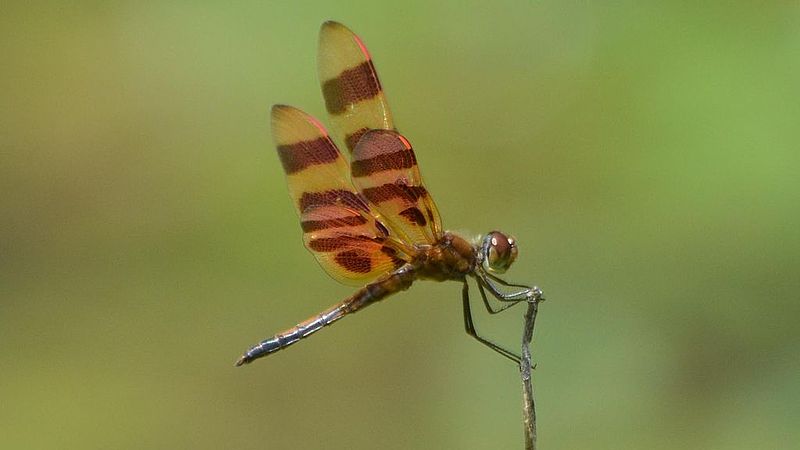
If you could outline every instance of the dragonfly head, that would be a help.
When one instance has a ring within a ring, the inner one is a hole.
[[[498,231],[492,231],[486,235],[483,239],[481,250],[482,262],[484,269],[490,272],[501,274],[507,270],[517,257],[518,251],[516,240],[511,236]]]

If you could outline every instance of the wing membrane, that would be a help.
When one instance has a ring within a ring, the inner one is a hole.
[[[338,281],[349,284],[362,284],[402,265],[404,261],[402,255],[408,254],[395,239],[389,237],[389,230],[380,222],[379,215],[355,189],[348,178],[349,166],[320,123],[312,117],[295,108],[283,105],[275,105],[272,110],[272,131],[278,154],[286,174],[290,195],[300,216],[305,245],[327,273]]]
[[[334,130],[351,153],[362,135],[372,129],[394,129],[390,111],[381,85],[370,55],[360,38],[342,24],[330,21],[323,24],[320,31],[318,61],[319,77],[326,105]]]
[[[351,174],[353,183],[363,196],[373,204],[390,226],[409,243],[433,243],[442,236],[441,220],[435,204],[423,184],[413,149],[406,138],[393,130],[371,130],[363,135],[353,151],[351,163]]]

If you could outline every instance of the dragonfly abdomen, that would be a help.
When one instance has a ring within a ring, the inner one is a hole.
[[[312,334],[326,326],[331,324],[348,314],[353,313],[396,292],[408,289],[415,279],[415,271],[413,266],[406,264],[388,275],[360,289],[347,299],[285,331],[263,341],[247,350],[236,363],[236,367],[248,363],[259,358],[281,350]]]

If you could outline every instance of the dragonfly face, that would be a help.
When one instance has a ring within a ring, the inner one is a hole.
[[[484,269],[490,272],[498,274],[504,273],[516,259],[518,252],[517,244],[515,238],[498,231],[492,231],[485,236],[483,240],[481,250],[482,262]]]
[[[379,300],[410,287],[415,279],[461,281],[466,332],[509,359],[519,362],[519,357],[479,336],[471,321],[467,277],[475,279],[487,310],[492,314],[519,302],[542,296],[538,288],[506,283],[495,275],[505,273],[517,256],[516,240],[498,231],[492,231],[478,244],[474,245],[452,233],[444,231],[436,205],[423,183],[414,151],[409,140],[397,131],[372,59],[361,39],[342,24],[326,21],[320,30],[318,64],[318,73],[328,115],[336,137],[347,152],[342,152],[320,121],[292,106],[274,105],[271,115],[272,135],[285,173],[291,200],[299,216],[305,245],[326,272],[339,282],[363,286],[350,297],[309,319],[250,348],[236,363],[241,365],[285,348],[343,317]],[[492,309],[486,295],[487,291],[505,305],[497,310]],[[509,287],[517,288],[516,292],[505,292]]]

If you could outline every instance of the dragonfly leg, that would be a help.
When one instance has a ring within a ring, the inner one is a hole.
[[[542,290],[536,286],[532,287],[521,285],[508,283],[494,276],[485,273],[478,276],[478,283],[484,285],[494,297],[503,302],[511,302],[516,303],[524,300],[529,301],[543,301],[544,299]],[[495,281],[504,286],[524,288],[518,291],[509,293],[503,292],[495,285]]]
[[[504,348],[495,343],[480,336],[474,326],[471,312],[468,283],[465,279],[462,291],[462,298],[464,317],[465,329],[468,334],[483,344],[505,357],[513,361],[518,365],[520,362],[520,356],[511,351]]]
[[[504,302],[503,306],[499,307],[498,309],[494,309],[491,305],[487,297],[482,281],[479,279],[477,279],[477,283],[480,294],[487,311],[491,314],[497,314],[509,308],[514,306],[520,302],[518,301],[508,302]]]

